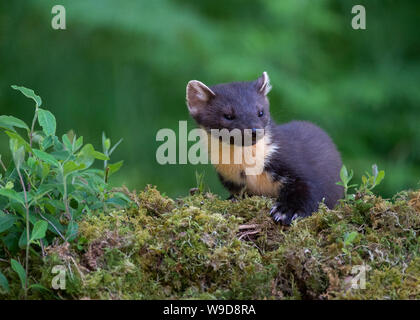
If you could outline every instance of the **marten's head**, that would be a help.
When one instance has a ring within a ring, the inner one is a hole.
[[[236,82],[216,85],[211,87],[208,87],[200,81],[192,80],[188,83],[186,93],[187,104],[190,114],[194,118],[198,125],[209,131],[212,129],[227,129],[230,131],[234,129],[239,129],[243,134],[245,129],[251,129],[254,133],[252,142],[255,143],[255,132],[259,129],[267,130],[270,121],[269,108],[269,103],[267,95],[271,88],[267,72],[263,72],[262,76],[255,81],[245,82]]]

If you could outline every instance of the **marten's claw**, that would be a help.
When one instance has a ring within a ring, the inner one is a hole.
[[[298,218],[298,214],[294,212],[290,211],[282,211],[279,205],[276,205],[271,209],[270,214],[275,222],[280,223],[283,225],[290,225],[294,220]]]

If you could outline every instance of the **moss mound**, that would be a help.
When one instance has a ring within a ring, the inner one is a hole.
[[[173,200],[163,196],[154,188],[148,187],[139,194],[129,194],[136,204],[136,208],[86,216],[80,227],[80,236],[74,244],[56,244],[46,249],[48,255],[32,262],[31,277],[49,289],[53,278],[52,268],[56,265],[64,265],[67,271],[65,290],[40,289],[35,287],[31,291],[31,298],[99,299],[420,299],[420,191],[399,193],[392,201],[371,195],[342,203],[333,211],[321,205],[319,212],[308,218],[297,221],[288,229],[274,224],[268,214],[273,201],[263,197],[252,197],[236,202],[222,200],[210,193],[193,195],[185,198]],[[352,279],[358,275],[351,272],[357,266],[367,267],[365,289],[352,288]],[[16,285],[11,287],[12,294],[6,298],[17,298],[21,294],[17,277]],[[12,270],[5,270],[9,277],[14,277]]]

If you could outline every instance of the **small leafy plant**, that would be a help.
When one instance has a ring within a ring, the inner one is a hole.
[[[367,172],[365,173],[367,174],[362,176],[362,183],[358,191],[361,193],[371,193],[374,188],[380,184],[385,177],[385,173],[383,170],[379,171],[378,172],[378,168],[376,164],[375,163],[372,167],[372,175]]]
[[[42,100],[33,90],[18,86],[11,86],[35,102],[35,112],[30,128],[24,121],[12,116],[0,115],[0,127],[8,137],[12,160],[7,167],[0,158],[0,165],[3,171],[0,175],[0,257],[3,262],[9,257],[16,256],[25,248],[25,262],[19,262],[19,258],[11,259],[10,266],[18,274],[26,297],[29,289],[28,276],[30,249],[32,253],[37,254],[58,238],[65,242],[69,242],[75,239],[78,233],[78,221],[83,214],[88,214],[97,209],[104,209],[109,206],[126,207],[130,201],[125,195],[111,190],[107,183],[110,175],[118,171],[122,165],[122,161],[110,164],[110,156],[121,141],[111,147],[111,141],[103,133],[103,153],[96,151],[91,144],[84,144],[83,137],[78,137],[72,132],[62,135],[61,140],[56,134],[56,119],[50,111],[41,108]],[[6,277],[0,271],[0,287],[7,291],[9,287]],[[104,160],[104,169],[96,169],[92,167],[95,160]],[[27,136],[19,134],[18,129],[25,132]],[[37,124],[41,127],[38,131]]]
[[[337,185],[343,186],[344,190],[345,199],[355,199],[356,194],[348,194],[349,189],[355,188],[357,194],[371,194],[373,189],[380,184],[385,177],[385,173],[383,170],[379,171],[377,166],[375,163],[372,167],[372,175],[367,172],[362,177],[362,182],[360,186],[356,184],[350,184],[353,177],[353,170],[348,171],[345,165],[342,166],[340,173],[340,177],[341,181],[337,182]]]
[[[200,172],[200,173],[196,171],[195,173],[196,181],[196,185],[199,192],[200,193],[204,193],[205,188],[205,184],[204,179],[205,174],[204,172]]]
[[[343,242],[343,247],[342,249],[343,253],[350,255],[350,251],[349,249],[353,244],[354,240],[357,238],[358,234],[358,232],[354,231],[353,232],[347,233],[344,235]]]
[[[340,177],[341,181],[336,183],[339,185],[343,186],[345,199],[347,199],[352,196],[350,195],[349,197],[348,190],[351,188],[353,188],[357,186],[356,184],[350,184],[351,179],[352,181],[353,175],[353,171],[352,169],[349,173],[345,165],[343,165],[340,172]]]

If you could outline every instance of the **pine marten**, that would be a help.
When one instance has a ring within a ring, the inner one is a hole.
[[[248,145],[243,144],[241,148],[256,148],[261,143],[265,150],[260,154],[262,166],[260,175],[245,175],[246,163],[240,163],[216,164],[215,167],[222,184],[230,191],[232,198],[244,193],[251,195],[259,195],[277,198],[276,202],[270,212],[275,222],[279,222],[284,225],[290,225],[293,220],[309,216],[318,209],[319,203],[323,201],[329,208],[333,208],[338,200],[343,196],[343,188],[337,184],[342,163],[340,155],[330,137],[319,127],[309,122],[303,121],[294,121],[281,125],[277,125],[270,116],[267,95],[271,89],[268,73],[264,72],[256,81],[238,82],[220,84],[209,87],[197,80],[193,80],[188,83],[186,91],[187,104],[190,114],[199,126],[208,132],[208,136],[212,140],[211,129],[238,129],[242,132],[249,128],[254,135],[256,129],[264,129],[264,135],[259,140],[252,136],[252,143]]]

